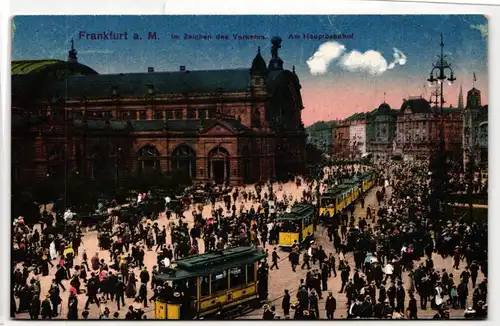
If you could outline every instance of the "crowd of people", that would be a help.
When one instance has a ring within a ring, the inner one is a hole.
[[[322,297],[322,291],[327,291],[327,280],[339,271],[341,282],[340,293],[345,293],[348,310],[346,318],[377,318],[418,319],[419,313],[430,308],[435,311],[433,319],[450,319],[450,309],[464,311],[464,318],[487,318],[487,221],[475,221],[464,218],[439,220],[432,217],[425,204],[430,194],[429,174],[425,165],[416,163],[402,163],[390,165],[385,164],[380,174],[379,183],[382,187],[380,204],[376,214],[366,213],[366,218],[355,219],[355,213],[349,217],[343,214],[325,219],[332,221],[328,228],[329,238],[339,257],[337,267],[335,256],[314,244],[304,253],[302,266],[318,263],[318,268],[307,274],[305,281],[301,281],[295,299],[292,303],[287,289],[283,298],[282,307],[285,318],[289,318],[290,306],[295,310],[293,319],[305,319],[334,318],[337,302],[331,291],[325,301],[326,316],[321,316],[318,302]],[[454,278],[452,270],[434,268],[433,252],[445,259],[453,259],[453,269],[458,270],[462,260],[466,263],[458,278]],[[300,264],[299,248],[294,248],[289,256],[292,267]],[[275,309],[266,305],[263,319],[276,319]],[[352,254],[354,263],[351,267],[345,258],[347,254]],[[479,273],[483,274],[483,280],[478,282]],[[403,274],[407,276],[408,282],[404,282]],[[347,233],[347,229],[356,231]]]
[[[308,270],[296,294],[286,289],[282,303],[283,318],[290,318],[290,311],[294,310],[293,319],[335,319],[339,297],[328,291],[328,281],[340,275],[341,293],[346,295],[348,318],[394,318],[397,313],[403,318],[417,319],[420,311],[430,308],[435,310],[437,319],[449,319],[449,309],[464,309],[468,318],[485,318],[487,309],[487,222],[462,219],[435,220],[429,213],[427,207],[429,176],[426,166],[415,163],[392,163],[370,168],[356,164],[325,167],[316,178],[296,178],[295,187],[303,191],[286,193],[282,184],[261,183],[250,187],[235,188],[223,198],[208,197],[206,203],[189,205],[191,213],[173,214],[166,204],[167,211],[153,218],[140,216],[133,208],[148,201],[152,194],[144,194],[132,203],[113,203],[109,208],[109,218],[98,225],[98,248],[86,248],[84,240],[88,232],[77,219],[68,219],[62,214],[42,213],[40,225],[26,225],[22,217],[15,220],[13,227],[13,259],[11,316],[27,313],[31,319],[88,319],[91,304],[100,307],[100,319],[145,319],[146,309],[159,293],[152,282],[153,276],[164,271],[172,261],[204,252],[245,244],[277,246],[282,225],[274,218],[299,203],[316,203],[323,189],[337,185],[368,169],[378,171],[377,191],[378,209],[370,206],[364,207],[364,195],[360,199],[367,216],[359,219],[353,207],[335,216],[319,216],[314,227],[326,229],[328,249],[310,238],[304,250],[297,244],[288,255],[293,271]],[[458,269],[463,259],[467,265],[456,280],[450,271],[434,269],[433,253],[454,260],[454,268]],[[269,273],[279,268],[279,262],[284,255],[275,248],[261,267]],[[277,319],[276,307],[271,302],[264,307],[263,319]],[[146,253],[156,253],[156,265],[148,266],[145,261]],[[135,218],[126,218],[115,212],[124,209]],[[49,290],[43,286],[41,279],[52,278]],[[326,314],[322,317],[319,306],[323,296]],[[84,300],[86,308],[80,311],[79,302]],[[405,283],[403,274],[408,275],[410,281]],[[61,300],[66,291],[69,299]],[[346,257],[353,255],[353,263]]]

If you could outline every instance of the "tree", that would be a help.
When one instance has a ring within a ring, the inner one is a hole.
[[[307,144],[306,147],[306,164],[314,164],[316,165],[320,163],[324,160],[323,153],[322,151],[312,144]]]
[[[33,196],[34,200],[40,204],[44,204],[44,210],[46,209],[46,205],[51,202],[55,201],[62,192],[61,181],[58,177],[49,177],[36,184],[33,190]]]
[[[82,209],[82,207],[88,206],[92,207],[96,205],[97,199],[98,189],[98,183],[94,180],[87,178],[83,177],[80,175],[71,176],[67,183],[66,188],[66,194],[65,192],[66,201],[65,205],[68,206],[77,207],[77,209]]]

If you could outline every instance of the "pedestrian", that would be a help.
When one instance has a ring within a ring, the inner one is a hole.
[[[333,296],[332,292],[329,292],[328,296],[326,299],[325,303],[325,307],[327,318],[327,319],[331,320],[334,319],[334,316],[336,308],[336,300]]]
[[[284,295],[282,301],[282,307],[285,319],[289,319],[290,317],[289,315],[291,303],[291,297],[288,289],[285,289],[284,291]]]
[[[270,268],[272,270],[275,266],[277,270],[278,268],[279,270],[278,261],[280,258],[278,254],[277,255],[277,251],[276,246],[273,250],[272,255],[272,264]]]

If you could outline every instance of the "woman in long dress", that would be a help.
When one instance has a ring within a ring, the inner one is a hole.
[[[128,275],[128,280],[126,288],[126,294],[127,298],[134,298],[136,294],[136,283],[137,281],[133,272],[130,272],[129,277]]]
[[[55,243],[53,240],[50,244],[49,249],[50,255],[50,259],[53,260],[57,258],[57,252],[56,248]]]

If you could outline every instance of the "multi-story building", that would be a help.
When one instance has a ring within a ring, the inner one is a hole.
[[[473,88],[467,92],[467,104],[463,112],[463,126],[462,130],[463,134],[463,162],[464,169],[467,169],[468,163],[470,160],[474,160],[476,167],[483,169],[488,166],[488,105],[482,106],[481,103],[481,93],[477,88]]]
[[[383,102],[377,109],[372,111],[367,115],[366,128],[366,149],[367,153],[370,153],[375,160],[382,159],[389,159],[393,154],[393,148],[395,136],[396,135],[397,119],[398,110],[392,110],[388,103]]]
[[[349,123],[344,120],[342,121],[338,121],[334,130],[332,142],[332,147],[333,151],[332,156],[338,159],[342,159],[349,158],[351,154],[351,150],[349,144],[350,142]]]
[[[75,48],[70,49],[67,62],[56,60],[12,61],[12,164],[13,184],[33,183],[39,180],[76,173],[91,178],[112,176],[116,181],[149,170],[173,174],[181,173],[190,177],[194,182],[212,182],[232,184],[250,183],[271,178],[279,178],[302,172],[305,167],[306,134],[301,119],[302,103],[299,78],[295,72],[284,69],[278,50],[281,46],[281,38],[272,38],[272,57],[267,65],[259,50],[250,67],[238,69],[191,71],[182,66],[177,72],[156,72],[151,67],[146,73],[102,74],[78,62]]]
[[[366,125],[367,113],[359,113],[355,114],[345,120],[349,122],[349,146],[351,150],[352,158],[361,158],[366,152]]]
[[[437,146],[439,142],[441,123],[444,127],[444,133],[445,149],[449,155],[453,156],[457,153],[460,153],[460,145],[462,141],[462,137],[460,130],[462,124],[461,111],[454,108],[441,109],[436,107],[432,108],[429,102],[421,97],[411,97],[408,100],[404,100],[397,118],[397,123],[395,143],[395,154],[400,155],[406,160],[428,160],[433,153],[437,150]]]
[[[307,142],[313,145],[317,148],[325,153],[331,154],[333,147],[333,136],[335,132],[336,121],[319,121],[310,126],[306,128],[308,136]]]

